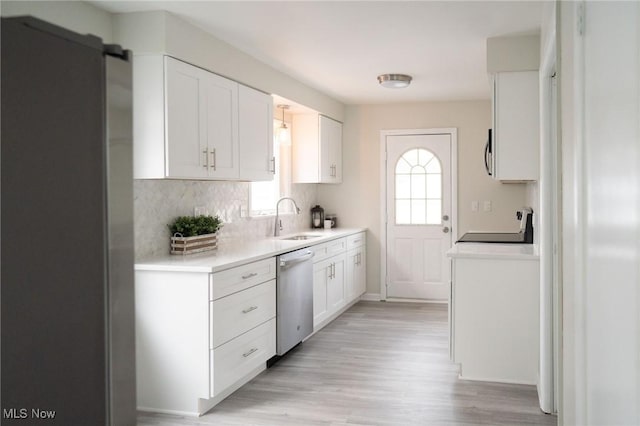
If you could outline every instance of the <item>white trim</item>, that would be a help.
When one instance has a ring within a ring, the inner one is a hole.
[[[365,301],[377,301],[377,302],[381,301],[381,294],[379,293],[371,293],[367,292],[361,296],[360,300]]]
[[[448,300],[440,300],[426,299],[394,298],[388,298],[384,301],[394,303],[409,303],[430,304],[448,304]]]
[[[556,413],[557,383],[558,353],[560,349],[557,338],[562,334],[555,319],[558,312],[557,308],[559,301],[554,287],[555,259],[561,252],[561,243],[557,246],[558,252],[554,255],[553,242],[562,238],[558,220],[561,206],[558,202],[558,184],[557,179],[559,175],[558,164],[558,123],[557,116],[558,108],[552,105],[552,101],[558,102],[559,97],[552,97],[552,78],[557,71],[556,54],[556,34],[555,27],[551,27],[543,53],[539,76],[540,98],[540,175],[538,196],[539,200],[539,234],[538,242],[540,249],[540,337],[539,372],[537,384],[540,408],[547,413]],[[556,127],[552,129],[551,116],[555,111],[556,117]],[[556,262],[561,270],[561,262]],[[552,130],[557,131],[554,137]]]
[[[429,129],[406,129],[384,130],[380,130],[380,232],[380,250],[381,254],[380,275],[380,301],[387,300],[387,270],[386,266],[387,262],[387,223],[388,215],[386,210],[387,204],[387,194],[386,139],[389,136],[450,134],[451,138],[450,172],[451,176],[451,210],[450,214],[452,239],[456,240],[458,231],[458,215],[457,196],[458,192],[457,183],[457,128],[433,128]]]
[[[140,412],[157,413],[189,417],[198,417],[202,414],[195,412],[186,411],[174,410],[155,408],[141,407],[137,407],[136,410]]]
[[[459,380],[475,381],[488,382],[499,383],[514,384],[531,385],[535,385],[535,383],[531,382],[513,380],[503,379],[497,380],[494,378],[471,377],[465,377],[461,374],[457,375]]]

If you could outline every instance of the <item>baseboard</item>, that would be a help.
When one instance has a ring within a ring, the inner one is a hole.
[[[379,293],[365,293],[361,296],[360,300],[367,301],[381,301],[381,294]]]
[[[387,298],[386,301],[389,302],[396,302],[417,303],[421,303],[442,304],[448,304],[448,300],[423,299],[415,299],[393,298]]]
[[[137,412],[152,413],[156,413],[187,417],[197,417],[201,415],[197,412],[193,412],[176,410],[164,409],[144,407],[137,407]]]
[[[457,379],[470,381],[491,382],[497,383],[516,384],[525,385],[536,386],[536,383],[527,381],[508,379],[485,378],[479,377],[473,377],[463,376],[459,374]]]

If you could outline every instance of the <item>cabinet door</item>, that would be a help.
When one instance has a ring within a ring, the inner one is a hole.
[[[355,281],[355,297],[359,297],[366,292],[366,249],[363,245],[359,250],[359,256],[357,260],[356,268]]]
[[[332,120],[330,127],[330,153],[334,176],[333,177],[332,183],[342,183],[342,123]]]
[[[346,299],[347,303],[350,302],[356,298],[357,272],[358,267],[357,264],[359,249],[352,249],[347,254],[346,266],[345,285]]]
[[[324,320],[329,314],[327,299],[327,286],[331,270],[331,259],[326,260],[314,264],[313,293],[313,306],[314,328]]]
[[[200,118],[203,125],[203,131],[201,155],[206,156],[206,167],[208,171],[208,177],[220,179],[239,179],[238,125],[238,84],[232,81],[208,72],[200,70],[204,74],[202,88],[200,93],[202,109]]]
[[[319,149],[320,153],[319,174],[321,183],[339,183],[342,179],[342,124],[325,116],[319,116]]]
[[[345,291],[346,256],[345,254],[328,259],[332,262],[330,268],[332,269],[329,280],[327,282],[327,303],[330,315],[334,313],[339,309],[346,304]]]
[[[272,180],[275,172],[275,160],[273,154],[273,100],[271,96],[239,84],[239,136],[240,176],[241,180],[260,181]]]
[[[166,146],[165,169],[167,177],[180,178],[202,178],[208,176],[206,145],[203,147],[204,126],[201,120],[202,106],[200,94],[202,91],[204,71],[175,59],[166,57],[166,64],[165,98],[166,120]]]
[[[493,116],[494,122],[493,139],[494,171],[494,178],[503,181],[537,180],[539,165],[539,108],[538,71],[528,71],[526,72],[502,72],[495,75],[494,80]]]
[[[366,259],[363,246],[355,249],[350,250],[347,255],[346,266],[346,276],[345,280],[346,302],[348,303],[360,297],[366,291]]]

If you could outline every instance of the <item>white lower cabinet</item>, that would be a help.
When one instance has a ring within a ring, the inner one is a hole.
[[[451,346],[454,362],[460,364],[460,379],[529,384],[537,384],[539,344],[539,263],[537,259],[527,260],[519,259],[453,258],[453,279],[451,307]]]
[[[345,269],[346,257],[344,253],[316,263],[314,265],[314,327],[322,322],[345,305]]]
[[[275,337],[276,329],[276,320],[274,318],[243,334],[227,343],[211,351],[211,381],[212,387],[210,396],[215,397],[228,388],[241,378],[264,365],[265,361],[275,355],[276,345]]]
[[[265,362],[275,354],[276,344],[275,257],[214,273],[137,270],[135,279],[136,296],[136,324],[137,400],[138,410],[191,415],[203,414],[266,367]]]
[[[314,297],[314,331],[319,330],[338,316],[359,299],[364,292],[366,287],[364,242],[365,238],[364,233],[359,233],[352,236],[335,240],[312,247],[315,252],[314,263],[313,293]],[[350,243],[353,248],[347,252]]]
[[[346,296],[347,300],[352,300],[358,298],[364,294],[366,290],[366,238],[365,233],[361,233],[348,237],[347,246],[349,249],[347,253],[346,276]]]

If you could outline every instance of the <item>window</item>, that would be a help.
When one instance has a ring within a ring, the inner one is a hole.
[[[395,174],[395,220],[397,225],[436,225],[441,224],[442,190],[441,163],[435,155],[426,149],[410,149],[404,153],[396,163]]]
[[[249,207],[251,216],[256,216],[275,215],[277,202],[281,197],[290,196],[291,182],[291,145],[279,144],[274,131],[274,143],[275,171],[274,179],[272,181],[258,182],[251,182],[249,192]],[[282,203],[280,212],[292,212],[292,206],[288,203]],[[281,126],[281,120],[274,120],[274,130]],[[291,124],[287,123],[288,127],[291,128]]]

